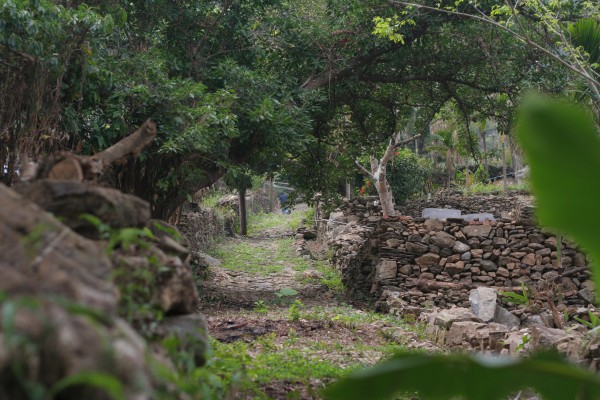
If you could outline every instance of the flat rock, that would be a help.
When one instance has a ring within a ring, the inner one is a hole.
[[[150,207],[149,203],[134,196],[125,194],[115,189],[100,187],[91,184],[72,181],[48,180],[39,180],[34,182],[16,186],[15,190],[24,197],[60,218],[61,222],[83,236],[94,238],[98,237],[98,228],[88,220],[80,218],[85,214],[90,214],[96,217],[103,223],[115,229],[129,227],[142,227],[150,220]]]
[[[406,242],[405,245],[406,250],[412,253],[420,254],[424,254],[428,252],[430,248],[426,245],[421,243],[415,242]]]
[[[375,269],[376,273],[375,274],[375,278],[377,281],[391,279],[395,279],[397,274],[397,262],[394,260],[383,260],[376,265]]]
[[[462,228],[463,232],[468,238],[475,237],[488,237],[491,231],[492,227],[493,226],[487,225],[469,225]]]
[[[472,314],[471,310],[467,308],[457,307],[442,310],[434,316],[433,326],[434,325],[448,329],[453,323],[463,321],[479,321],[477,317]]]
[[[434,265],[438,265],[439,262],[441,258],[438,254],[432,253],[427,253],[415,259],[415,261],[419,266],[424,267],[429,267]]]
[[[440,232],[436,232],[431,238],[431,242],[435,245],[441,248],[451,248],[455,245],[456,241],[455,237],[445,232],[441,231]]]
[[[458,241],[456,241],[453,247],[453,251],[460,254],[464,253],[472,249],[471,248],[469,245],[468,245],[462,242]]]
[[[422,217],[427,218],[436,219],[444,221],[448,218],[461,218],[461,211],[456,209],[436,208],[424,208],[422,212]]]
[[[424,223],[425,228],[430,231],[439,231],[443,230],[444,226],[444,223],[440,220],[438,219],[428,218]]]
[[[479,260],[479,262],[481,269],[487,272],[493,272],[498,270],[498,266],[493,261],[487,260]]]
[[[474,214],[468,214],[462,215],[462,218],[466,221],[472,221],[477,220],[482,221],[487,220],[494,221],[496,220],[493,214],[489,213],[476,213]]]
[[[496,305],[496,308],[494,316],[494,321],[505,326],[509,329],[518,328],[520,325],[520,319],[501,306]]]

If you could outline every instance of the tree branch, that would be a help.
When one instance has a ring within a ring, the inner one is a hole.
[[[355,164],[357,167],[361,172],[372,180],[376,180],[375,179],[372,173],[369,171],[356,160],[355,159]]]

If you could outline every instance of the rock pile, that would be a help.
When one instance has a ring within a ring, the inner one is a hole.
[[[0,399],[30,399],[27,388],[34,387],[49,396],[53,387],[58,387],[63,379],[81,374],[98,374],[113,377],[124,389],[124,399],[151,399],[156,388],[163,384],[153,373],[149,362],[170,365],[160,356],[153,356],[151,348],[140,334],[157,337],[173,335],[179,338],[180,345],[191,353],[197,362],[202,362],[206,345],[206,325],[201,315],[196,314],[198,299],[189,267],[187,243],[174,227],[160,221],[151,220],[149,204],[137,198],[109,189],[82,182],[43,179],[18,187],[21,195],[0,184],[0,306],[5,316],[0,323]],[[110,399],[104,390],[82,382],[55,394],[62,399]]]

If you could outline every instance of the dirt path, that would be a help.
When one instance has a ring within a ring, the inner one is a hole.
[[[216,357],[229,360],[227,365],[236,365],[246,373],[240,381],[232,385],[227,395],[231,398],[300,399],[319,399],[319,391],[330,382],[355,369],[373,364],[405,347],[432,349],[432,345],[424,339],[423,327],[411,325],[394,317],[361,310],[346,304],[339,279],[326,262],[297,256],[292,246],[292,231],[283,227],[276,227],[256,233],[253,237],[229,239],[216,248],[214,255],[223,261],[221,267],[213,268],[209,277],[199,288],[205,304],[202,311],[207,317]]]

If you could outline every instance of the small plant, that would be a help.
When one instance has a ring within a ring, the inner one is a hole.
[[[590,311],[589,310],[588,315],[590,320],[588,321],[585,320],[577,317],[572,318],[581,324],[586,326],[591,329],[599,328],[600,324],[600,318]]]
[[[519,352],[520,350],[524,350],[527,345],[530,341],[530,337],[529,334],[525,334],[522,338],[522,340],[520,344],[516,347],[516,352]]]
[[[298,294],[299,293],[295,290],[291,288],[283,288],[278,291],[274,293],[277,298],[277,303],[282,304],[287,303],[292,300],[290,298]]]
[[[254,302],[254,306],[253,311],[258,313],[265,314],[269,311],[269,307],[268,306],[264,300],[259,300]]]
[[[298,299],[296,299],[289,308],[288,313],[289,316],[291,321],[297,321],[299,320],[301,315],[301,311],[304,306],[304,304]]]
[[[516,304],[521,305],[527,305],[530,301],[531,289],[527,287],[522,282],[522,294],[514,292],[500,292],[500,295],[503,296],[505,301]]]

